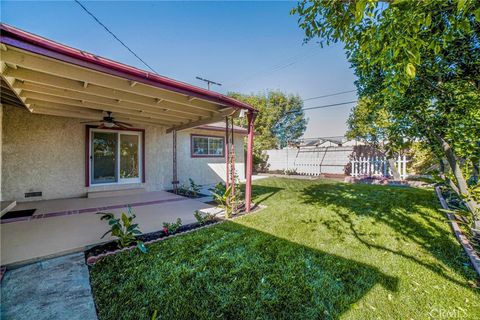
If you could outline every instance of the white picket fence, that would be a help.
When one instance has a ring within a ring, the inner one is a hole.
[[[351,176],[355,177],[362,176],[392,177],[392,173],[390,167],[390,165],[386,157],[359,157],[351,160]],[[395,161],[395,166],[399,173],[402,180],[408,176],[407,171],[407,163],[408,161],[405,155],[403,156],[399,156]]]

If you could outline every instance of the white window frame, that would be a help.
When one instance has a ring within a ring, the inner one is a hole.
[[[117,185],[125,184],[142,183],[143,171],[143,160],[142,162],[143,150],[142,138],[143,132],[141,131],[120,130],[110,129],[103,129],[89,128],[89,152],[90,154],[89,159],[90,163],[89,168],[89,176],[90,186],[94,187],[94,186]],[[94,164],[93,151],[93,132],[111,132],[117,134],[117,145],[116,156],[118,157],[118,161],[116,161],[116,169],[117,177],[118,181],[114,182],[102,183],[95,183],[93,177]],[[136,135],[138,138],[138,152],[139,178],[130,178],[124,179],[120,178],[120,140],[122,134],[129,135]]]

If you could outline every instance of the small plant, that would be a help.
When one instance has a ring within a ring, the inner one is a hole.
[[[285,169],[284,172],[285,175],[296,175],[297,173],[297,169]]]
[[[209,221],[213,220],[215,217],[215,215],[209,213],[205,213],[203,214],[198,210],[197,209],[194,213],[194,216],[197,221],[200,225],[204,225],[205,224]]]
[[[142,241],[137,240],[135,236],[143,233],[138,229],[138,224],[132,222],[137,216],[131,212],[131,208],[129,206],[128,211],[128,215],[122,211],[121,218],[115,218],[114,213],[100,213],[104,215],[102,215],[101,220],[106,220],[111,228],[101,237],[102,239],[109,234],[114,237],[118,237],[117,242],[120,248],[124,248],[136,243],[137,247],[141,252],[146,253],[147,250]]]
[[[178,187],[177,190],[177,194],[186,196],[187,194],[188,196],[188,189],[183,185],[182,185]]]
[[[220,182],[216,184],[214,188],[210,189],[209,190],[214,193],[219,194],[224,194],[226,190],[226,187],[224,183]]]
[[[173,234],[182,226],[182,222],[180,218],[179,217],[175,223],[171,223],[165,222],[163,224],[163,230],[165,234]]]
[[[235,196],[232,192],[232,185],[230,185],[225,191],[224,193],[220,193],[220,194],[213,191],[211,193],[213,197],[215,202],[217,203],[220,208],[224,209],[226,218],[230,218],[230,217],[234,210],[234,208],[232,204],[235,203]]]
[[[200,190],[200,186],[193,181],[193,179],[189,178],[189,180],[190,186],[188,190],[193,198],[196,198],[198,195]]]

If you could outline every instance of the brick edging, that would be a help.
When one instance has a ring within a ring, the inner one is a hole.
[[[464,249],[468,256],[476,272],[480,277],[480,258],[470,243],[468,239],[462,232],[456,221],[454,214],[446,212],[446,214],[449,221],[452,229],[456,237]],[[443,209],[448,210],[452,210],[448,206],[446,201],[441,193],[439,186],[435,186],[435,190],[438,198],[440,202]]]

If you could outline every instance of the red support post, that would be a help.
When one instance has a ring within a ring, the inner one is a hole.
[[[235,193],[235,154],[234,135],[234,119],[235,118],[231,117],[231,134],[230,132],[231,140],[231,147],[230,153],[231,151],[230,160],[230,178],[232,189],[231,194],[234,195]]]
[[[252,185],[253,163],[253,154],[254,132],[254,122],[256,114],[251,111],[247,113],[248,126],[247,149],[246,173],[245,203],[246,213],[250,212],[251,208],[252,190]]]
[[[226,188],[230,187],[229,186],[229,127],[228,129],[229,125],[228,117],[225,117],[226,126],[225,129],[225,151],[226,171],[226,177],[225,175]]]

